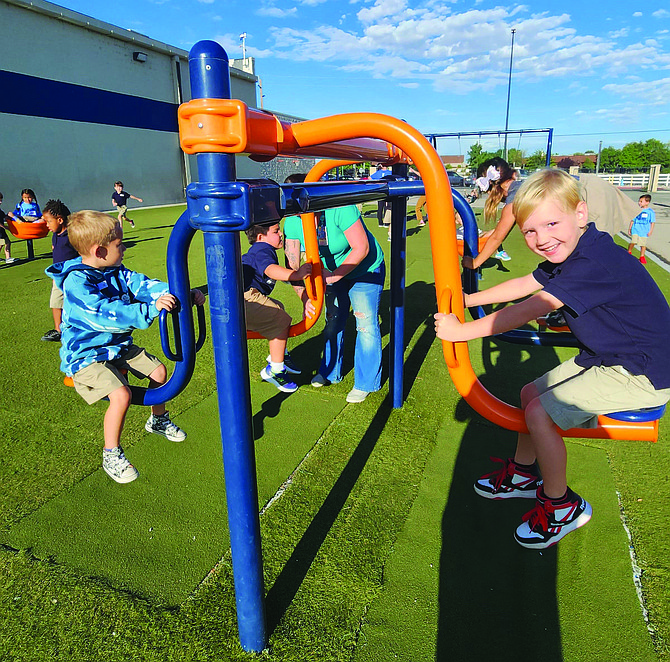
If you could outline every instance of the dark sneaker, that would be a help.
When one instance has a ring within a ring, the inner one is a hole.
[[[281,391],[289,393],[295,392],[298,388],[297,384],[289,380],[285,371],[280,373],[273,373],[269,364],[260,373],[262,379],[276,386]]]
[[[524,547],[531,549],[544,549],[554,545],[570,532],[584,525],[590,520],[592,513],[592,507],[587,501],[568,488],[566,499],[562,501],[553,501],[541,495],[541,488],[538,488],[537,501],[536,506],[523,517],[523,522],[516,530],[514,536],[516,541]]]
[[[120,446],[110,450],[103,450],[103,461],[102,465],[103,469],[107,474],[111,478],[118,483],[126,483],[131,482],[139,476],[139,472],[135,468],[126,458],[122,448]]]
[[[185,440],[187,436],[185,432],[172,422],[169,417],[169,413],[166,412],[162,415],[157,415],[151,414],[145,425],[145,430],[164,436],[169,440],[175,442],[180,442]]]
[[[289,374],[301,374],[301,370],[293,361],[290,354],[286,353],[284,357],[284,362],[285,372]],[[271,363],[271,358],[269,354],[265,361],[269,364]]]
[[[47,341],[60,342],[61,338],[61,333],[60,333],[54,329],[47,332],[41,337],[41,341]]]
[[[475,482],[474,489],[479,495],[489,499],[526,498],[535,499],[537,488],[542,482],[536,465],[530,470],[522,468],[510,458],[506,459],[491,457],[491,461],[502,463],[500,468],[483,476]]]

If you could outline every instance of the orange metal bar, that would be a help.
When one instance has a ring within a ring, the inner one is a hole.
[[[356,162],[369,160],[389,164],[397,162],[400,156],[395,146],[384,141],[362,136],[352,139],[324,143],[302,144],[293,131],[294,124],[283,122],[270,113],[249,108],[243,102],[233,99],[195,99],[179,106],[178,115],[181,149],[188,154],[208,152],[240,153],[258,156],[263,160],[280,155],[291,155],[307,157],[349,159]]]
[[[352,156],[347,146],[364,137],[386,141],[398,147],[416,166],[424,183],[427,202],[436,293],[440,312],[452,311],[464,322],[464,310],[451,188],[442,161],[423,135],[406,123],[389,116],[373,113],[354,113],[300,122],[286,127],[282,125],[282,135],[273,147],[278,153],[300,155],[321,155],[324,144],[329,143],[338,157],[356,160],[385,160],[367,155]],[[510,430],[527,433],[523,411],[500,400],[487,391],[475,375],[470,362],[468,348],[465,342],[451,343],[443,340],[443,350],[451,377],[458,391],[473,409],[495,424]],[[564,436],[596,438],[656,440],[658,423],[626,423],[599,416],[599,427],[594,430],[575,429],[564,432]],[[262,129],[253,127],[258,111],[248,111],[246,126],[249,135],[260,135]],[[246,150],[254,141],[248,139],[244,142]],[[198,148],[194,151],[219,151],[212,149]],[[268,154],[264,145],[259,153]]]

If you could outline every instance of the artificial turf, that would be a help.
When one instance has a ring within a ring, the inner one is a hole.
[[[569,441],[570,483],[595,505],[593,521],[542,555],[519,548],[510,536],[524,507],[477,499],[470,482],[488,468],[488,454],[503,455],[511,450],[514,437],[474,415],[451,386],[432,327],[434,305],[428,232],[409,225],[408,251],[405,406],[395,411],[388,404],[387,385],[360,405],[344,405],[352,373],[339,385],[316,391],[303,382],[300,391],[286,399],[257,377],[268,349],[262,340],[249,343],[260,506],[291,476],[282,494],[261,515],[270,649],[259,657],[270,660],[475,660],[487,652],[499,659],[622,660],[669,659],[668,513],[668,439],[664,423],[659,443]],[[198,358],[192,383],[169,407],[190,436],[179,445],[144,433],[145,410],[131,408],[123,443],[141,475],[134,485],[117,486],[99,471],[103,405],[88,407],[61,384],[54,344],[37,340],[51,326],[46,276],[48,240],[40,240],[35,261],[0,268],[6,298],[0,330],[2,347],[12,347],[11,368],[1,373],[0,539],[7,544],[0,554],[0,660],[247,660],[237,644],[234,597],[226,527],[211,348],[207,342]],[[528,349],[487,341],[470,345],[474,368],[491,391],[515,404],[520,386],[561,359],[568,350]],[[138,230],[128,232],[127,265],[163,279],[165,242],[178,209],[138,211]],[[648,635],[633,585],[627,538],[619,522],[618,491],[642,570],[642,585],[652,633]],[[516,237],[505,244],[514,261],[485,269],[484,285],[529,269],[533,261]],[[320,347],[317,328],[292,344],[297,362],[314,371]],[[201,241],[196,236],[190,261],[192,286],[205,284]],[[157,328],[136,334],[136,341],[160,355]],[[295,317],[299,307],[289,288],[275,290]],[[668,275],[649,265],[664,292],[670,292]],[[388,295],[385,291],[382,319],[385,345],[388,339]],[[386,235],[371,217],[367,224],[387,249]]]

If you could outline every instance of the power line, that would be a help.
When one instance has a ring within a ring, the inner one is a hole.
[[[606,132],[584,133],[565,134],[561,134],[555,133],[553,137],[581,137],[588,136],[611,135],[631,134],[648,133],[655,133],[670,132],[670,128],[668,129],[640,130],[636,131],[622,131]]]

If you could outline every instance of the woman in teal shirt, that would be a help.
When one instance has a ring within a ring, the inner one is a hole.
[[[357,206],[352,205],[328,210],[316,214],[320,256],[324,269],[326,317],[324,332],[324,349],[319,370],[311,382],[313,386],[318,387],[341,381],[345,328],[351,307],[356,321],[356,339],[354,359],[354,387],[347,396],[347,402],[362,402],[370,392],[378,391],[381,386],[381,366],[382,348],[379,321],[379,306],[385,278],[385,265],[382,249],[372,234],[366,229]],[[301,249],[305,248],[300,217],[287,217],[284,224],[285,252],[292,269],[299,267]],[[304,301],[307,294],[300,292]]]

